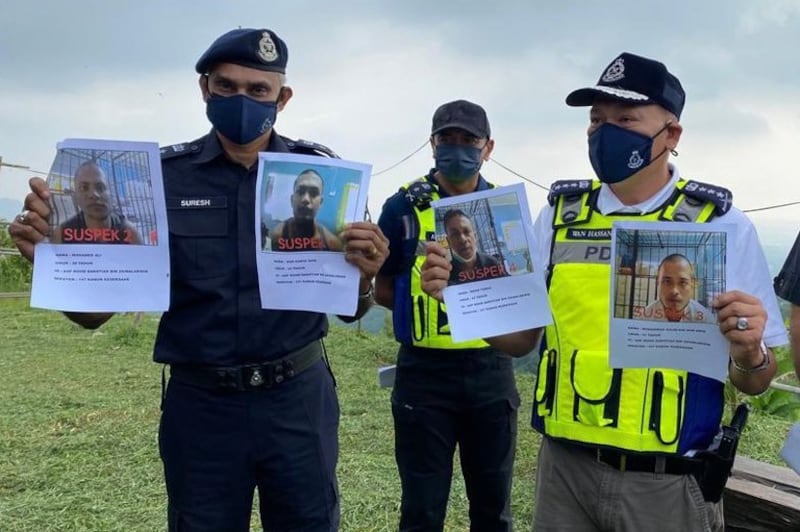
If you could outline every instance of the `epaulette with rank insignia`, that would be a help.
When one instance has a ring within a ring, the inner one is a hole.
[[[682,192],[687,196],[705,202],[712,203],[715,207],[715,214],[719,216],[723,215],[729,211],[732,206],[732,192],[724,187],[690,180],[682,187]]]
[[[175,157],[187,155],[192,153],[196,153],[200,151],[202,147],[202,139],[198,139],[188,143],[180,143],[160,148],[160,155],[162,160],[170,159]]]
[[[334,151],[324,145],[301,139],[294,140],[284,136],[280,136],[288,148],[293,153],[298,153],[312,155],[320,155],[332,158],[340,158]]]
[[[559,180],[554,182],[551,186],[548,195],[548,201],[551,206],[555,204],[559,196],[565,195],[582,194],[591,191],[592,187],[592,180],[588,179],[581,179],[579,180]]]
[[[439,193],[436,186],[424,178],[422,178],[410,184],[405,190],[405,196],[408,201],[417,208],[424,211],[429,208],[431,203],[434,199],[434,195]],[[404,191],[402,187],[400,191]]]

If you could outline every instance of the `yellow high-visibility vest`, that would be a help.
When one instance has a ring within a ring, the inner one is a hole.
[[[535,391],[533,426],[547,435],[572,441],[639,452],[682,453],[689,449],[705,448],[718,430],[723,408],[723,385],[717,381],[684,371],[664,368],[636,368],[612,369],[609,365],[609,321],[611,266],[611,229],[614,221],[677,221],[706,222],[730,209],[730,193],[722,188],[690,181],[679,181],[670,200],[655,211],[644,215],[618,214],[603,215],[593,206],[601,183],[586,180],[554,183],[549,199],[555,207],[548,290],[554,323],[546,328],[546,348],[541,358]]]

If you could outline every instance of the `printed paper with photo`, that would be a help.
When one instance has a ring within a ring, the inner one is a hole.
[[[531,252],[533,248],[532,227],[524,187],[519,184],[469,194],[445,198],[433,203],[436,228],[435,240],[447,249],[452,266],[449,284],[443,292],[452,339],[457,342],[493,336],[541,326],[552,321],[542,272],[534,270]]]
[[[363,163],[305,155],[267,152],[259,154],[255,229],[258,236],[256,250],[262,308],[304,310],[354,316],[357,306],[359,270],[345,261],[344,244],[338,235],[348,223],[363,219],[371,167]]]
[[[169,307],[169,247],[163,184],[158,146],[154,143],[70,139],[58,144],[56,157],[47,178],[51,196],[50,237],[36,246],[31,301],[31,306],[68,311],[94,312],[131,311],[163,311]]]
[[[686,370],[722,381],[727,377],[729,344],[720,331],[712,302],[732,281],[728,250],[733,248],[735,233],[734,226],[665,222],[653,223],[631,222],[615,222],[613,226],[611,255],[612,261],[610,335],[610,362],[612,367],[663,367]]]

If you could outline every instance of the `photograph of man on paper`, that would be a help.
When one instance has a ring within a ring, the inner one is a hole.
[[[157,229],[148,156],[146,152],[121,151],[98,149],[59,149],[47,180],[51,195],[51,225],[50,242],[56,244],[118,244],[155,245],[157,241]]]
[[[725,232],[655,231],[618,229],[617,234],[614,303],[615,317],[650,321],[716,323],[716,314],[711,304],[715,296],[725,291],[725,263],[726,238]]]
[[[453,285],[532,272],[532,262],[524,232],[518,199],[514,193],[436,208],[435,210],[437,241],[449,251],[452,267],[449,284]]]
[[[351,169],[324,165],[278,161],[271,161],[265,167],[265,178],[262,192],[261,243],[262,251],[294,252],[299,251],[342,251],[343,243],[337,235],[344,227],[347,220],[353,218],[361,180],[361,172]]]

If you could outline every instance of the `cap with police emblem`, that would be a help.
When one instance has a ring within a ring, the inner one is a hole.
[[[288,60],[288,50],[286,44],[272,30],[264,29],[239,28],[228,32],[217,38],[200,58],[196,65],[196,71],[201,74],[207,73],[216,63],[230,63],[260,70],[285,74],[286,65]]]
[[[575,90],[566,97],[566,104],[572,106],[591,106],[598,97],[636,104],[657,104],[680,118],[685,101],[685,93],[678,78],[669,72],[663,63],[626,52],[621,54],[606,67],[596,86]]]
[[[432,127],[431,136],[449,128],[458,128],[466,131],[474,135],[479,138],[490,138],[490,128],[487,116],[485,111],[481,106],[465,100],[456,100],[442,105],[435,111],[432,122]]]

